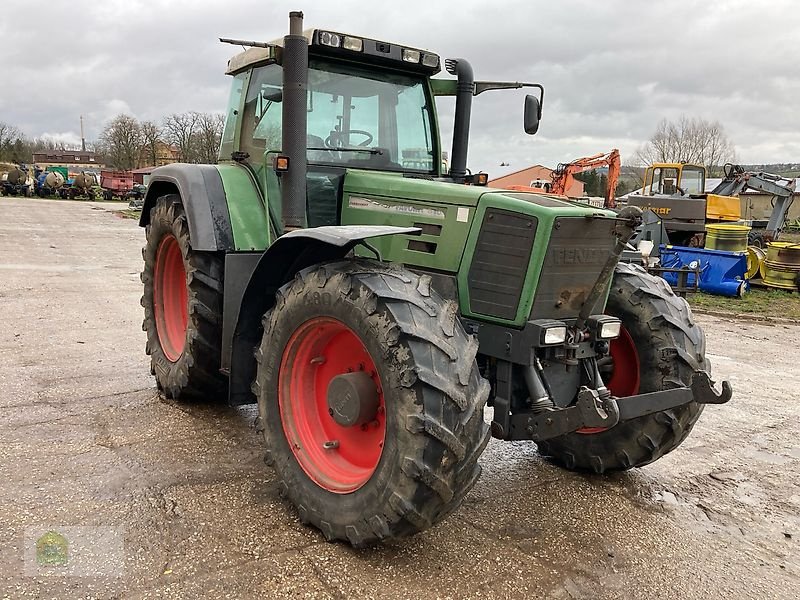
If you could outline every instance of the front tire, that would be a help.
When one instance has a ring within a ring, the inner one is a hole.
[[[430,277],[368,261],[358,260],[333,263],[306,269],[278,292],[276,306],[264,317],[264,336],[257,354],[258,368],[256,392],[267,448],[267,462],[276,469],[282,493],[296,506],[301,520],[320,529],[328,540],[345,540],[358,547],[416,533],[433,525],[458,507],[481,473],[477,460],[491,437],[482,413],[490,390],[476,366],[477,340],[465,333],[458,319],[456,303],[444,300],[430,287]],[[359,375],[378,399],[363,424],[344,425],[333,416],[328,390],[335,377]]]
[[[143,330],[147,332],[147,354],[151,356],[151,371],[155,376],[158,387],[167,397],[180,400],[205,398],[223,399],[227,391],[226,379],[219,371],[221,349],[223,258],[215,253],[194,251],[191,246],[186,216],[179,195],[170,194],[160,197],[151,210],[150,221],[146,228],[146,244],[143,249],[144,269],[141,275],[145,290],[141,302],[145,312]]]
[[[622,336],[612,342],[611,353],[612,363],[604,378],[610,391],[623,402],[626,396],[690,385],[694,371],[710,369],[705,358],[705,335],[695,322],[687,302],[676,295],[662,278],[653,276],[637,265],[621,263],[617,267],[607,307],[607,313],[620,318],[623,324]],[[558,464],[572,470],[589,470],[599,473],[640,467],[654,461],[675,449],[684,441],[702,412],[703,406],[693,402],[676,408],[623,422],[610,429],[576,432],[538,443],[539,451]]]

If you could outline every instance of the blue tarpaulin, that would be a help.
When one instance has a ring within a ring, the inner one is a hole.
[[[681,268],[685,266],[691,269],[699,269],[699,289],[709,293],[727,296],[740,296],[749,289],[749,284],[746,279],[747,263],[747,257],[745,253],[666,245],[659,245],[661,266],[667,268]],[[672,286],[677,286],[678,273],[664,272],[661,276]],[[689,273],[687,282],[690,286],[694,285],[695,273]]]

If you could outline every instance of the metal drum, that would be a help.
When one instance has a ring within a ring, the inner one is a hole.
[[[767,286],[776,288],[800,291],[800,244],[787,242],[773,242],[768,245],[763,276],[764,282]]]
[[[748,242],[748,234],[751,229],[751,226],[728,224],[711,224],[706,226],[706,236],[705,249],[735,252],[747,252]]]

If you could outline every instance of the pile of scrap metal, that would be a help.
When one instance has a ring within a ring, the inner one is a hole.
[[[651,210],[645,210],[643,216],[643,223],[629,243],[627,249],[622,256],[621,261],[641,264],[650,272],[660,276],[668,282],[678,295],[682,296],[699,290],[713,294],[731,296],[742,296],[750,287],[745,275],[747,268],[747,253],[672,245],[662,217]]]
[[[660,274],[681,294],[698,289],[710,293],[739,297],[747,291],[751,280],[780,289],[800,289],[800,257],[795,258],[795,245],[777,241],[786,224],[796,185],[795,180],[768,173],[746,171],[738,165],[726,164],[722,181],[709,193],[704,192],[706,170],[703,166],[684,163],[658,163],[647,168],[644,185],[640,191],[628,195],[625,203],[641,207],[645,212],[645,222],[637,244],[627,256],[629,260],[642,261],[642,252],[648,253],[645,260],[649,269]],[[762,221],[741,219],[739,194],[747,189],[758,190],[772,195],[772,209],[770,218]]]

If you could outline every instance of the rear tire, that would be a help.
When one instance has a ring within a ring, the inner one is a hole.
[[[264,316],[264,337],[257,352],[258,372],[255,387],[267,448],[266,461],[276,469],[282,492],[297,508],[301,521],[319,528],[328,540],[345,540],[358,547],[420,532],[436,523],[458,507],[481,473],[477,460],[491,437],[482,413],[489,393],[489,383],[480,376],[476,362],[477,340],[464,332],[457,315],[457,305],[440,297],[430,286],[430,277],[369,261],[360,260],[332,263],[306,269],[278,292],[275,307]],[[326,410],[325,394],[332,377],[352,371],[373,371],[380,400],[372,426],[382,429],[376,433],[340,426]],[[349,351],[332,343],[337,338],[325,328],[336,327],[341,335],[356,337],[361,349]],[[301,433],[301,429],[335,437],[336,446],[321,446],[328,440]],[[380,451],[373,447],[380,440]]]
[[[192,251],[186,216],[179,195],[172,194],[159,197],[150,214],[150,222],[146,228],[146,244],[143,249],[144,269],[140,277],[145,287],[141,302],[145,313],[143,330],[147,332],[146,353],[151,356],[151,369],[159,388],[167,397],[177,399],[225,399],[227,392],[227,381],[219,371],[221,347],[223,273],[223,258],[217,253]]]
[[[619,363],[628,362],[620,373],[621,364],[613,364],[613,373],[604,378],[613,394],[623,396],[656,391],[690,385],[694,370],[710,370],[705,355],[705,335],[695,322],[687,302],[676,295],[662,278],[653,276],[637,265],[620,263],[617,267],[607,307],[607,313],[622,319],[625,334],[612,343],[612,356],[617,355]],[[583,433],[577,432],[539,443],[539,451],[560,465],[572,470],[589,470],[599,473],[633,468],[648,464],[669,453],[684,441],[702,412],[703,406],[693,402],[684,406],[624,422],[610,429]],[[626,339],[633,342],[633,351]]]

